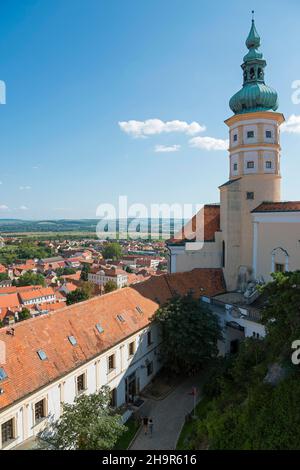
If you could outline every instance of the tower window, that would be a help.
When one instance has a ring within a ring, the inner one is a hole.
[[[266,161],[266,167],[267,169],[271,169],[272,167],[272,161]]]
[[[254,167],[254,161],[248,161],[247,164],[247,169],[253,169]]]
[[[237,171],[238,167],[238,165],[239,164],[235,163],[233,165],[233,170],[236,171]]]
[[[254,138],[254,131],[248,131],[247,134],[247,138]]]
[[[246,195],[246,199],[249,200],[253,200],[254,198],[254,192],[247,192]]]
[[[238,136],[239,135],[235,134],[233,136],[233,141],[236,142],[237,142]]]
[[[272,138],[272,132],[269,130],[267,130],[266,133],[266,138],[269,138],[267,139]]]

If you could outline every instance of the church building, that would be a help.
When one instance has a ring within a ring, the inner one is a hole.
[[[183,229],[167,242],[169,253],[169,269],[171,273],[188,271],[197,268],[222,268],[227,291],[249,292],[249,285],[252,289],[255,284],[271,280],[271,273],[277,271],[291,271],[300,269],[300,201],[281,201],[281,183],[280,162],[281,158],[280,135],[280,126],[285,120],[283,114],[278,111],[278,93],[265,83],[266,62],[260,49],[260,38],[253,18],[252,24],[246,43],[248,51],[243,60],[243,86],[230,100],[229,105],[233,113],[225,122],[229,129],[229,180],[219,187],[220,193],[220,204],[206,204],[201,210]]]

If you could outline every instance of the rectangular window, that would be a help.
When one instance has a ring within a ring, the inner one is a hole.
[[[129,356],[133,356],[135,352],[135,342],[131,342],[130,344],[129,342],[128,348]]]
[[[280,263],[275,263],[275,272],[283,272],[285,271],[285,267],[284,264]]]
[[[234,171],[237,171],[238,167],[238,164],[236,163],[234,163],[233,166]]]
[[[249,169],[253,169],[254,167],[254,161],[247,161],[247,168]]]
[[[14,420],[13,418],[6,422],[1,425],[2,445],[3,445],[14,439]]]
[[[115,369],[115,355],[113,354],[108,357],[108,371],[110,372]]]
[[[147,333],[147,344],[149,347],[152,343],[152,336],[151,331],[150,329]]]
[[[271,169],[272,167],[272,161],[266,161],[266,167],[267,169]]]
[[[233,141],[236,142],[238,138],[238,136],[239,135],[235,134],[233,136]]]
[[[86,385],[85,374],[82,374],[78,376],[76,380],[77,386],[77,392],[78,394],[86,390]]]
[[[272,138],[272,132],[269,130],[267,130],[266,133],[266,138]]]
[[[248,131],[247,134],[247,138],[254,138],[254,131]]]
[[[151,360],[151,362],[147,364],[147,376],[149,376],[153,374],[153,363]]]
[[[254,192],[247,192],[246,195],[247,200],[253,200],[254,198]]]
[[[45,406],[45,400],[43,399],[35,404],[34,406],[35,418],[35,423],[37,423],[41,420],[46,417]]]

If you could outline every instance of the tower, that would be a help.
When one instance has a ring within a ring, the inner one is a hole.
[[[251,211],[261,203],[265,201],[277,202],[281,199],[280,182],[280,126],[284,120],[284,116],[276,111],[278,107],[277,92],[265,84],[265,71],[266,63],[260,50],[260,37],[255,26],[254,17],[246,43],[248,51],[243,60],[242,68],[243,72],[243,87],[230,100],[230,107],[234,115],[225,121],[229,129],[229,181],[220,187],[221,211],[221,223],[224,273],[228,290],[242,288],[243,280],[248,280],[253,276],[252,267],[252,246],[253,232]]]

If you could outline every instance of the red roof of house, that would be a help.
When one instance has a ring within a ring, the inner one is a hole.
[[[5,342],[6,352],[6,363],[0,365],[4,368],[8,378],[0,382],[4,393],[0,394],[0,410],[6,407],[66,374],[122,341],[148,325],[152,316],[159,306],[158,302],[167,301],[174,293],[185,294],[193,289],[195,295],[212,295],[225,291],[221,271],[222,270],[196,269],[190,272],[168,275],[156,276],[147,281],[101,296],[60,309],[54,312],[18,323],[14,326],[15,336],[7,335],[8,328],[0,328],[0,341]],[[47,356],[47,360],[41,361],[37,353],[38,350],[43,350]],[[71,335],[76,338],[78,347],[73,347],[67,338]],[[99,333],[96,328],[97,322],[104,328],[104,333]],[[121,313],[125,321],[121,322],[116,318]],[[137,311],[137,305],[142,309],[142,314]]]
[[[0,297],[0,319],[3,320],[3,319],[6,315],[7,311],[7,309],[16,307],[20,307],[20,301],[18,295],[19,294],[14,293],[13,294],[9,294],[1,296]]]
[[[208,204],[203,206],[200,210],[172,239],[168,240],[168,244],[178,244],[182,243],[186,241],[192,241],[196,239],[196,236],[201,242],[203,239],[207,242],[214,241],[215,239],[215,232],[220,231],[220,205],[216,204]]]
[[[194,296],[199,297],[203,295],[206,296],[213,296],[226,291],[222,269],[216,268],[200,268],[191,271],[171,274],[167,274],[152,276],[146,281],[132,285],[132,288],[137,290],[144,295],[149,298],[163,304],[175,295],[184,295],[191,291],[193,291]]]
[[[262,212],[296,212],[300,211],[300,201],[286,201],[284,202],[264,202],[257,207],[252,211],[253,213]]]
[[[35,289],[23,292],[22,292],[19,294],[22,302],[35,299],[38,298],[44,297],[51,296],[55,294],[53,288],[49,287],[47,287],[45,288]]]

